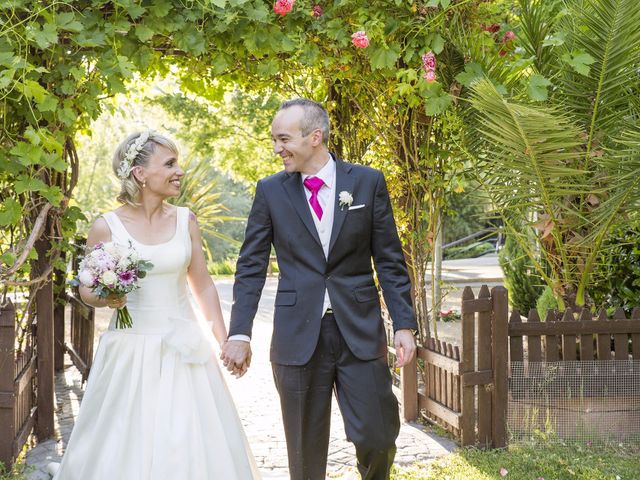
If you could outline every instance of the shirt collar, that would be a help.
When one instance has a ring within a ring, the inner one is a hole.
[[[333,158],[329,153],[328,155],[329,161],[314,175],[301,174],[301,179],[303,183],[306,178],[313,176],[317,177],[323,180],[325,186],[332,188],[333,184],[335,180],[336,172],[336,163]]]

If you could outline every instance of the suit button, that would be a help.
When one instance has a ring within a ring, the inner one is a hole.
[[[331,279],[331,275],[327,275],[325,278],[326,280],[330,280]]]

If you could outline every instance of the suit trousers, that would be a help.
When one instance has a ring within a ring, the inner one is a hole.
[[[323,317],[318,344],[309,362],[301,366],[272,364],[275,383],[280,396],[288,454],[291,480],[325,480],[330,428],[332,392],[334,391],[344,420],[347,439],[355,445],[358,468],[363,480],[388,480],[396,450],[395,441],[398,435],[400,426],[398,403],[392,391],[392,380],[385,357],[365,361],[359,359],[352,354],[341,334],[333,314],[328,313]]]

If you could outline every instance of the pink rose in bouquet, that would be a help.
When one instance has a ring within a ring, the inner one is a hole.
[[[88,252],[80,263],[77,276],[71,283],[75,286],[82,285],[91,289],[92,293],[101,299],[113,295],[121,296],[139,288],[138,280],[145,277],[147,272],[153,268],[153,264],[140,258],[137,252],[130,243],[126,246],[110,242],[96,244],[94,248]],[[116,328],[130,328],[132,324],[132,319],[126,305],[122,308],[117,310]]]

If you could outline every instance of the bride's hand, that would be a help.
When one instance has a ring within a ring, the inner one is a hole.
[[[251,352],[250,344],[251,343],[239,340],[232,340],[224,342],[220,356],[226,369],[238,378],[245,374],[250,365],[252,353]]]
[[[122,295],[110,294],[105,298],[106,306],[110,308],[117,309],[123,308],[127,304],[127,299],[126,295]]]

